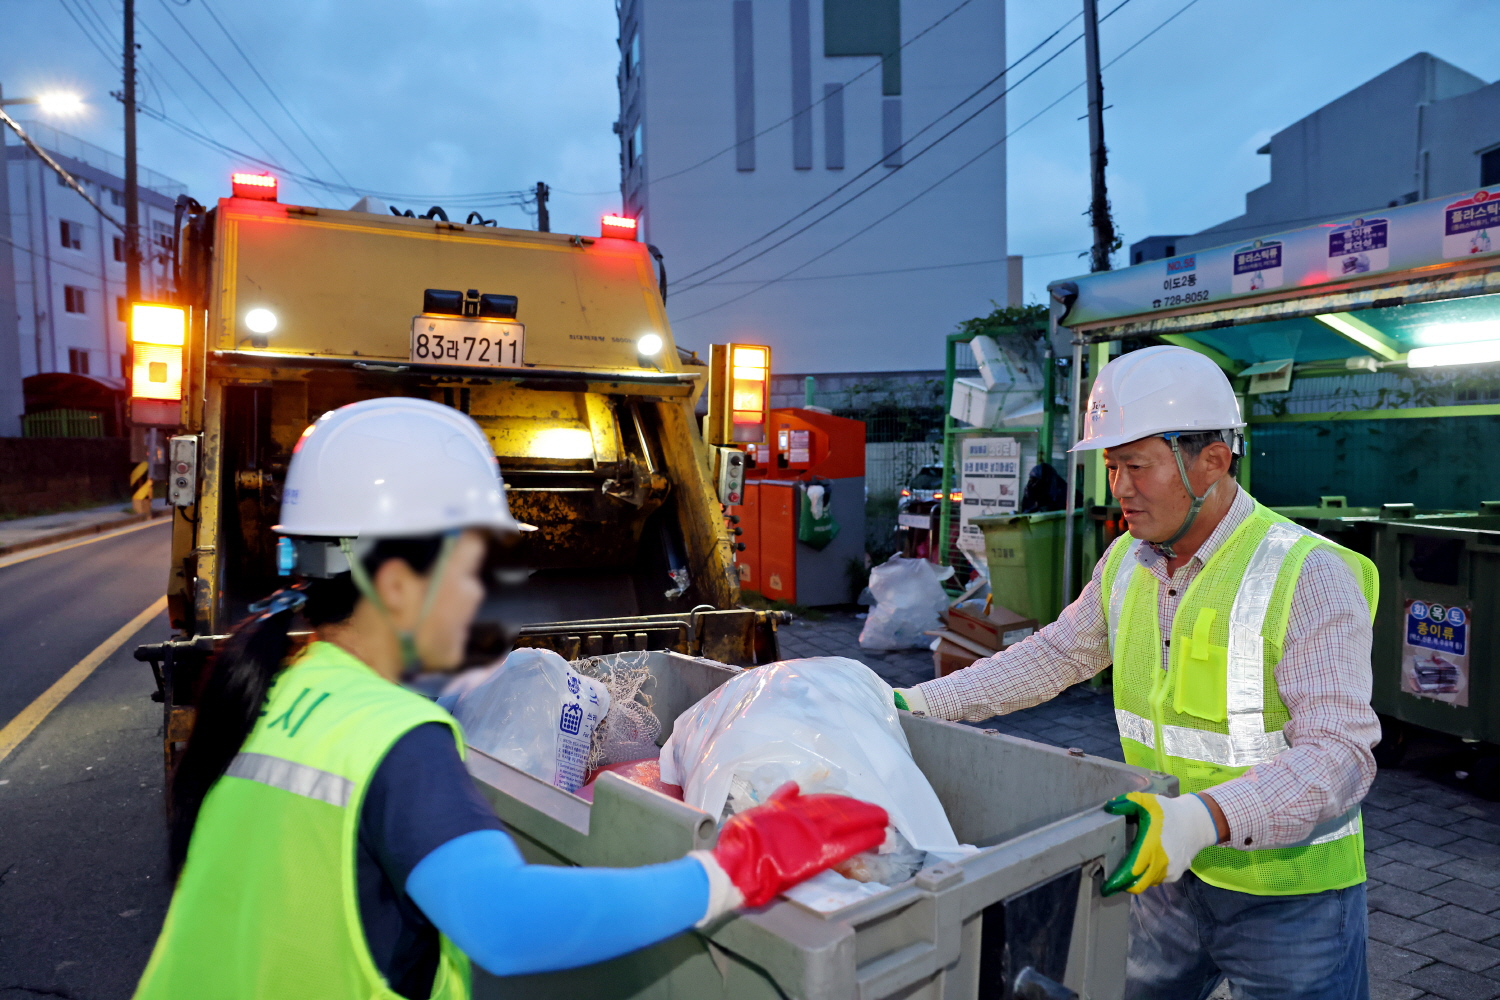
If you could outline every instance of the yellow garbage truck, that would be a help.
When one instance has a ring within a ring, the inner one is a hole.
[[[303,431],[324,412],[368,397],[411,396],[438,401],[471,415],[493,443],[517,518],[537,527],[520,542],[518,560],[531,573],[527,586],[487,604],[470,644],[477,663],[508,641],[552,648],[570,658],[634,649],[666,649],[746,666],[775,659],[777,614],[740,608],[733,539],[712,477],[713,449],[703,443],[694,409],[708,382],[708,366],[674,344],[664,309],[665,280],[630,219],[605,216],[599,237],[525,231],[449,221],[436,209],[425,219],[282,204],[272,176],[234,175],[234,195],[209,208],[182,199],[176,303],[135,306],[132,325],[132,418],[170,436],[167,488],[175,512],[168,597],[175,640],[136,651],[153,665],[166,715],[167,764],[191,730],[196,689],[213,646],[255,601],[280,585],[275,524],[287,463]]]

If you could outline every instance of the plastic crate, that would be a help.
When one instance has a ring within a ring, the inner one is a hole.
[[[729,920],[708,933],[691,932],[608,962],[564,972],[500,979],[475,970],[475,998],[795,998],[799,1000],[876,1000],[899,997],[955,1000],[1010,995],[1006,986],[1027,966],[1094,1000],[1122,997],[1129,908],[1126,896],[1099,897],[1100,880],[1124,857],[1126,822],[1103,812],[1100,805],[1120,793],[1139,790],[1176,791],[1176,780],[1115,762],[957,724],[901,715],[915,760],[934,786],[960,840],[982,849],[958,863],[935,866],[887,892],[829,914],[782,899]],[[717,830],[714,817],[609,773],[598,779],[592,804],[471,749],[468,768],[530,861],[540,863],[629,866],[665,861],[713,844]],[[670,652],[652,652],[650,662],[655,683],[646,685],[667,738],[676,716],[739,669]]]

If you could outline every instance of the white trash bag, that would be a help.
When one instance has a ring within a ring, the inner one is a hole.
[[[869,612],[859,638],[860,647],[871,649],[926,648],[931,640],[922,632],[942,628],[940,614],[948,605],[949,599],[940,582],[953,574],[953,567],[940,568],[923,558],[906,558],[897,554],[871,570],[869,588],[876,602]]]
[[[900,883],[926,864],[955,858],[973,850],[959,845],[936,793],[913,759],[894,706],[892,689],[865,665],[844,657],[818,657],[783,661],[750,669],[726,682],[678,717],[659,758],[662,781],[684,787],[684,802],[719,818],[761,803],[788,780],[795,780],[803,793],[838,793],[884,807],[894,828],[879,851],[859,856],[838,869],[864,882]]]
[[[559,654],[546,649],[520,648],[510,652],[485,680],[459,696],[449,709],[462,726],[469,746],[572,793],[585,783],[594,731],[610,710],[610,693],[603,682],[579,675]]]

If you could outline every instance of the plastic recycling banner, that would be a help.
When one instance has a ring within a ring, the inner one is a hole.
[[[1075,278],[1080,292],[1065,321],[1072,326],[1225,300],[1286,286],[1308,287],[1364,275],[1444,263],[1455,259],[1500,252],[1500,186],[1335,219],[1294,231],[1270,234],[1124,268]]]
[[[1469,706],[1470,612],[1470,608],[1408,599],[1405,603],[1405,633],[1403,639],[1401,689],[1405,693],[1462,707]]]

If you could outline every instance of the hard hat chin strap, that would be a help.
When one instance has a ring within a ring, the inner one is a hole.
[[[1214,491],[1220,479],[1211,484],[1202,496],[1196,495],[1190,482],[1185,463],[1178,441],[1180,431],[1162,435],[1172,450],[1180,475],[1182,483],[1192,502],[1189,510],[1178,530],[1167,540],[1155,544],[1165,557],[1170,560],[1177,557],[1174,547],[1191,529],[1205,502]]]
[[[451,531],[444,534],[439,552],[428,575],[428,586],[418,618],[411,629],[405,630],[399,628],[378,593],[360,558],[354,552],[354,538],[339,539],[340,548],[349,563],[351,575],[358,591],[370,602],[397,637],[402,661],[402,677],[408,678],[420,672],[423,666],[416,645],[416,634],[433,607],[443,573],[457,544],[459,532]]]

